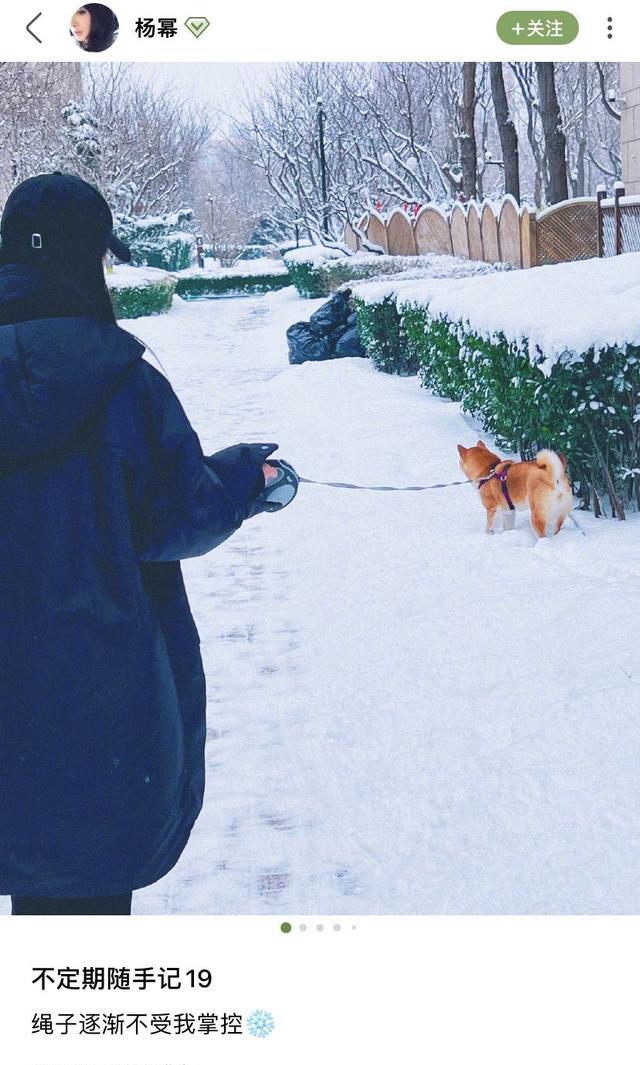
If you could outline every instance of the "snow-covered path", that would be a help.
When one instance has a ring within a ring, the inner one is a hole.
[[[282,513],[255,518],[215,552],[183,564],[194,614],[200,630],[209,692],[208,786],[204,809],[181,861],[165,879],[135,895],[135,913],[620,913],[640,911],[640,528],[636,519],[620,524],[579,516],[587,537],[571,529],[536,546],[523,515],[514,533],[485,537],[483,509],[468,486],[421,493],[368,493],[303,485],[295,504]],[[171,315],[134,322],[131,328],[155,349],[208,452],[243,439],[278,441],[282,452],[306,477],[374,484],[423,484],[459,479],[456,442],[475,443],[479,431],[453,404],[431,397],[412,379],[389,378],[358,359],[288,367],[284,328],[316,307],[286,290],[268,296],[185,304],[176,299]]]
[[[640,554],[638,522],[600,523],[581,515],[586,538],[572,529],[535,547],[524,517],[514,533],[485,537],[482,508],[467,486],[416,494],[350,492],[308,485],[287,512],[256,518],[217,551],[184,567],[200,632],[209,688],[209,764],[206,806],[182,860],[168,878],[138,894],[136,912],[268,913],[637,912],[640,905]],[[456,442],[476,442],[477,430],[454,405],[426,395],[414,379],[389,379],[362,359],[288,367],[284,327],[315,309],[288,290],[265,297],[176,306],[171,316],[137,323],[138,332],[155,347],[208,451],[241,439],[277,440],[286,456],[308,477],[396,485],[458,479]]]

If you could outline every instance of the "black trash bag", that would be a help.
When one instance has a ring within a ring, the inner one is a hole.
[[[335,351],[336,346],[341,338],[350,328],[348,324],[344,323],[335,327],[330,334],[328,334],[326,338],[328,342],[331,351]]]
[[[310,328],[309,323],[299,321],[287,329],[287,337],[289,352],[289,362],[294,365],[300,364],[306,361],[318,361],[329,358],[331,354],[329,340],[325,337],[320,336]]]
[[[362,346],[355,326],[351,326],[339,339],[335,347],[335,357],[366,357],[366,352]]]
[[[357,321],[357,314],[354,310],[349,316],[347,320],[347,326],[352,327],[356,325]]]
[[[350,292],[336,292],[330,299],[311,315],[309,324],[314,332],[323,336],[329,334],[337,327],[346,323],[350,313],[349,297]]]

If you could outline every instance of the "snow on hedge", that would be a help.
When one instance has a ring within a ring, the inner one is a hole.
[[[332,259],[336,259],[355,258],[355,256],[348,256],[341,251],[334,249],[328,248],[322,245],[311,245],[292,249],[284,253],[283,257],[285,262],[289,261],[293,263],[304,263],[312,265],[316,265],[327,262]]]
[[[353,286],[353,292],[363,303],[371,305],[382,302],[387,299],[404,300],[404,294],[408,291],[412,292],[416,282],[429,278],[448,279],[466,278],[510,269],[509,265],[502,263],[492,264],[485,262],[429,253],[418,257],[383,257],[391,258],[395,261],[403,260],[406,266],[399,275],[392,275],[358,283]]]
[[[420,267],[425,260],[446,257],[429,255],[425,256],[406,256],[382,254],[371,252],[360,252],[350,255],[331,249],[320,246],[297,249],[284,255],[284,261],[293,265],[303,264],[316,268],[321,268],[325,271],[340,270],[346,266],[355,273],[361,267],[375,266],[377,271],[387,267],[390,273]]]
[[[435,279],[408,283],[398,294],[398,305],[428,306],[430,316],[461,324],[463,330],[492,341],[501,336],[523,350],[546,375],[557,362],[579,361],[586,352],[593,350],[596,355],[608,348],[640,345],[640,252],[612,258],[586,260],[530,269],[494,273],[482,277],[448,281]]]
[[[178,279],[186,278],[215,277],[223,278],[284,275],[288,272],[285,265],[280,259],[259,258],[261,259],[242,260],[229,267],[222,267],[218,265],[205,265],[205,269],[195,266],[172,272],[172,276]],[[212,261],[205,259],[205,264]]]
[[[105,279],[108,288],[137,288],[152,285],[165,280],[169,280],[174,275],[162,269],[145,266],[134,266],[119,264],[113,267],[112,271],[105,271]]]

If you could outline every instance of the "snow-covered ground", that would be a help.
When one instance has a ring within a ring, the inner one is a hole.
[[[578,515],[586,537],[570,526],[555,539],[536,543],[522,514],[514,532],[486,537],[482,507],[469,485],[416,493],[360,492],[302,484],[297,501],[283,513],[254,518],[217,551],[183,565],[200,633],[210,696],[207,801],[183,857],[168,877],[135,895],[134,912],[231,914],[619,913],[640,912],[640,527],[637,519],[616,524]],[[307,478],[399,485],[458,480],[456,443],[475,444],[479,431],[455,404],[429,396],[414,380],[380,375],[366,359],[288,366],[284,330],[323,301],[302,301],[288,289],[264,296],[192,303],[175,300],[171,315],[125,323],[155,349],[201,438],[205,452],[242,440],[279,441],[282,453]]]

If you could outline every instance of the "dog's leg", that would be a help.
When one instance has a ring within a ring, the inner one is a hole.
[[[555,526],[555,533],[558,533],[569,516],[578,528],[577,524],[571,515],[573,504],[573,500],[571,500],[571,504],[569,506],[565,506],[560,513]]]
[[[538,510],[531,508],[531,524],[538,537],[545,538],[547,534],[546,521],[546,516]]]
[[[486,533],[489,534],[493,534],[493,527],[497,514],[497,508],[488,509],[487,510]]]
[[[514,529],[515,523],[516,512],[511,510],[504,510],[503,513],[503,531],[510,531]]]

